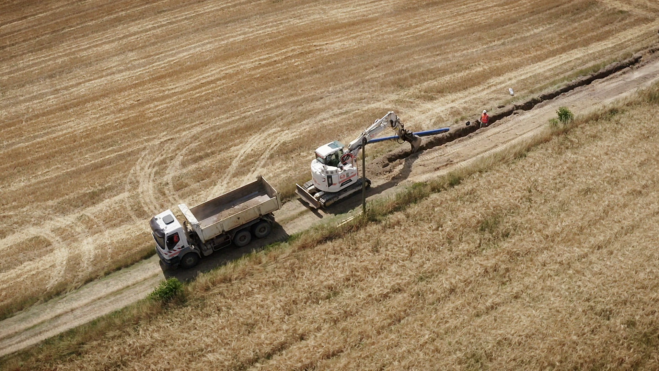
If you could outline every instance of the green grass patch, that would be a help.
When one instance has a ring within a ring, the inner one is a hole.
[[[159,286],[148,296],[149,299],[160,302],[165,304],[175,302],[185,302],[185,296],[183,284],[176,278],[175,278],[170,278],[165,281],[161,282]]]
[[[566,107],[560,107],[556,112],[558,116],[558,120],[564,125],[568,124],[574,120],[574,114]]]

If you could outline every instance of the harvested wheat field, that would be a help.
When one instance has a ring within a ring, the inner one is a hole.
[[[294,179],[306,179],[312,149],[332,139],[349,140],[387,110],[396,110],[410,127],[421,129],[443,125],[475,110],[506,100],[507,85],[514,86],[520,99],[626,56],[654,42],[659,4],[644,0],[596,1],[402,1],[205,1],[105,2],[93,0],[82,2],[48,1],[8,1],[0,5],[0,188],[0,249],[4,258],[0,264],[0,316],[4,317],[36,300],[76,287],[113,269],[137,261],[152,251],[146,219],[182,201],[192,205],[252,179],[261,173],[286,194],[292,194]]]
[[[24,358],[27,366],[64,370],[124,368],[131,369],[357,369],[658,369],[659,363],[659,251],[656,247],[659,231],[659,128],[654,119],[659,105],[659,87],[564,127],[549,129],[532,140],[539,145],[517,146],[471,166],[471,175],[463,170],[449,176],[448,187],[432,188],[439,183],[417,183],[406,194],[442,188],[392,214],[371,214],[372,224],[355,223],[339,238],[317,245],[298,239],[200,277],[186,289],[187,301],[165,307],[142,322],[127,321],[70,349],[55,341]],[[373,206],[381,212],[392,205],[389,200]],[[68,355],[45,355],[50,348]]]
[[[506,101],[507,84],[515,87],[519,100],[628,55],[655,42],[659,5],[648,1],[440,1],[318,2],[284,1],[239,2],[121,1],[111,3],[95,1],[4,2],[0,7],[0,156],[0,208],[3,222],[0,226],[0,317],[4,317],[39,300],[70,289],[147,256],[153,249],[146,222],[151,215],[182,202],[194,204],[264,174],[284,193],[291,194],[294,179],[306,178],[312,149],[332,139],[349,140],[387,110],[396,110],[410,127],[421,129],[443,125],[476,110]]]

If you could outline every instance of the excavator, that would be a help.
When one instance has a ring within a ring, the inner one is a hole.
[[[314,159],[311,163],[312,180],[301,186],[296,183],[296,193],[314,209],[324,208],[361,190],[362,182],[366,182],[366,187],[370,186],[370,180],[361,178],[357,166],[357,157],[360,151],[366,144],[380,142],[387,140],[396,140],[409,142],[413,153],[421,146],[421,136],[432,135],[448,131],[448,129],[441,129],[417,133],[413,133],[405,128],[396,114],[392,111],[377,120],[358,137],[346,147],[338,141],[331,142],[316,149]],[[396,136],[381,138],[374,138],[388,127],[395,131]]]

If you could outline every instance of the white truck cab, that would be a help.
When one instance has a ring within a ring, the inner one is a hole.
[[[171,266],[176,265],[181,262],[179,256],[183,256],[182,252],[188,252],[186,250],[191,250],[191,246],[188,242],[189,238],[186,231],[171,210],[167,210],[152,218],[150,223],[153,237],[156,243],[156,251],[165,264]]]

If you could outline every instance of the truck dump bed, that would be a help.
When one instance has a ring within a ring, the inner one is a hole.
[[[264,178],[260,177],[255,181],[196,206],[189,208],[185,205],[179,205],[179,207],[190,224],[204,242],[209,240],[219,235],[277,210],[281,207],[280,195]]]

